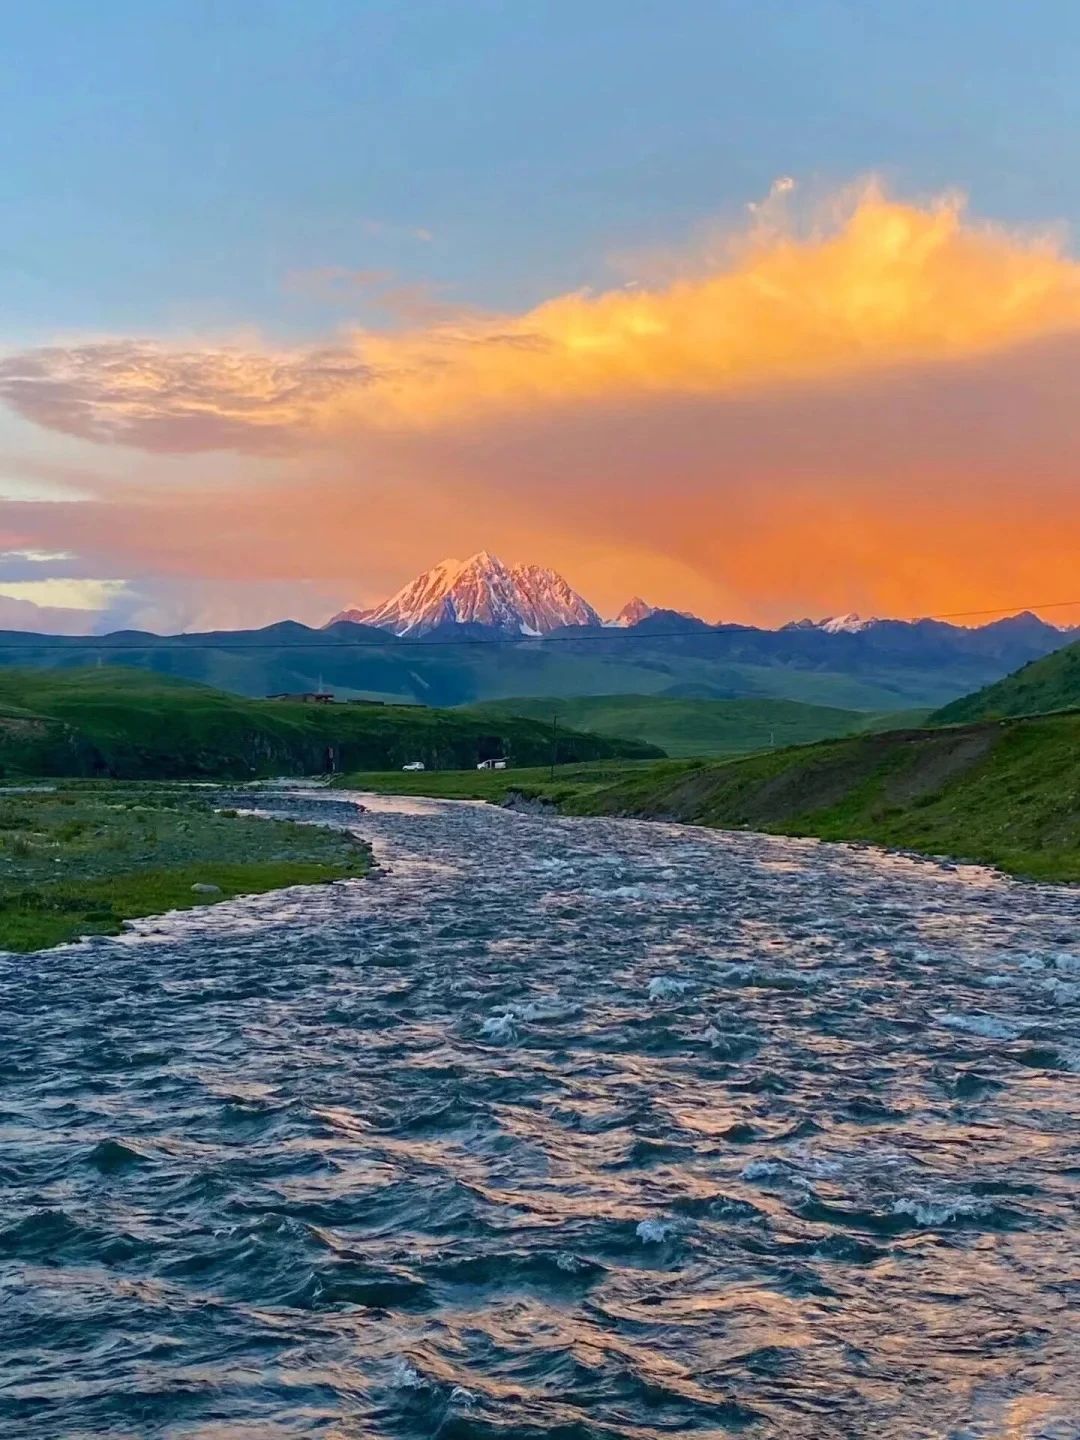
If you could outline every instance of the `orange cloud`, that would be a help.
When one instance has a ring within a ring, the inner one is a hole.
[[[443,555],[485,548],[559,567],[604,610],[634,593],[722,618],[767,621],[847,609],[908,614],[1071,598],[1080,539],[1080,427],[1072,378],[1080,365],[1080,267],[1053,238],[1027,239],[969,221],[957,200],[904,205],[869,187],[816,227],[801,230],[786,218],[790,186],[754,214],[749,232],[725,239],[689,272],[650,287],[560,296],[516,317],[415,310],[406,330],[353,332],[320,349],[287,352],[116,339],[35,350],[0,360],[0,397],[44,426],[153,453],[143,480],[97,486],[82,504],[8,505],[9,546],[73,549],[101,576],[168,577],[171,585],[258,581],[276,605],[279,586],[318,576],[346,602],[373,601]],[[240,451],[227,473],[224,458],[162,462],[163,452]],[[164,464],[190,467],[183,486],[160,476]]]
[[[161,450],[302,448],[348,434],[471,423],[478,415],[511,416],[619,397],[725,396],[798,382],[830,382],[891,367],[931,364],[982,355],[1080,326],[1080,267],[1052,239],[1027,239],[966,221],[960,201],[950,197],[926,206],[899,203],[872,186],[863,190],[831,229],[800,236],[758,216],[750,231],[731,240],[720,267],[658,288],[562,295],[518,316],[428,312],[421,327],[399,331],[356,331],[332,346],[286,354],[227,347],[181,348],[145,340],[91,342],[31,351],[0,361],[0,397],[37,422],[90,438]]]
[[[654,290],[619,290],[596,296],[573,294],[553,299],[520,317],[477,321],[471,327],[358,337],[357,343],[376,379],[363,392],[335,397],[350,416],[370,424],[432,424],[475,415],[478,409],[510,410],[610,396],[731,395],[748,389],[978,355],[1080,325],[1080,267],[1047,240],[1027,241],[965,223],[960,202],[951,198],[928,208],[898,204],[872,188],[865,191],[838,230],[825,236],[797,240],[770,228],[741,238],[726,268]]]
[[[374,601],[435,560],[485,545],[497,553],[555,565],[602,610],[618,608],[629,593],[717,618],[764,622],[852,609],[870,613],[915,614],[1073,598],[1080,539],[1080,432],[1072,378],[1080,367],[1080,338],[1070,336],[927,369],[884,371],[837,386],[804,385],[744,393],[718,404],[712,397],[593,404],[557,416],[370,437],[357,450],[259,468],[259,484],[219,483],[217,464],[187,486],[160,486],[154,474],[79,504],[7,505],[8,545],[75,550],[100,574],[270,582],[318,578],[345,603]],[[1080,620],[1080,609],[1052,617]]]

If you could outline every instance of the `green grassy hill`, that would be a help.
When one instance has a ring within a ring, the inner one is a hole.
[[[355,787],[503,801],[513,792],[552,803],[568,814],[628,816],[876,844],[994,864],[1012,873],[1049,880],[1080,880],[1080,712],[959,727],[869,734],[719,762],[671,760],[642,764],[610,763],[560,769],[553,782],[545,769],[488,775],[352,776],[345,782]]]
[[[1080,645],[1074,644],[1027,665],[992,685],[948,704],[930,717],[933,724],[952,724],[992,718],[1035,714],[1080,707]]]
[[[657,745],[671,757],[705,757],[738,754],[771,747],[792,745],[868,730],[920,723],[924,712],[897,712],[881,714],[775,699],[702,699],[630,694],[553,699],[530,696],[466,707],[463,713],[484,717],[521,716],[549,722],[556,714],[560,726]]]
[[[1080,714],[1067,714],[939,730],[899,731],[863,736],[723,763],[689,768],[661,762],[597,790],[567,799],[567,807],[580,813],[660,816],[726,828],[739,827],[835,840],[858,840],[995,864],[1014,873],[1050,879],[1080,879]]]
[[[550,727],[527,718],[471,716],[463,712],[412,706],[344,705],[317,706],[285,701],[251,700],[144,671],[118,667],[113,669],[27,670],[0,669],[0,770],[5,775],[36,774],[130,778],[229,777],[322,773],[331,768],[393,768],[417,759],[432,767],[469,768],[490,754],[509,754],[519,764],[541,763],[550,756]],[[560,753],[568,760],[590,760],[619,755],[657,755],[655,748],[600,736],[568,733],[560,739]]]
[[[461,701],[504,704],[519,697],[561,697],[628,695],[661,696],[672,688],[699,687],[701,692],[716,698],[748,697],[794,701],[814,706],[883,712],[911,707],[928,708],[954,696],[964,681],[946,673],[901,672],[884,665],[870,673],[848,674],[822,669],[762,664],[666,652],[658,641],[652,651],[626,656],[574,652],[572,646],[534,644],[493,648],[499,653],[468,655],[468,690]]]

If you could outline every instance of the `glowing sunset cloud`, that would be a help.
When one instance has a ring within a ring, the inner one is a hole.
[[[955,196],[924,207],[898,203],[870,185],[827,232],[802,236],[760,224],[732,240],[724,267],[656,289],[558,296],[519,316],[481,316],[404,332],[355,331],[335,345],[285,355],[230,346],[181,348],[147,340],[111,340],[42,348],[0,362],[0,395],[29,418],[74,434],[159,450],[296,448],[350,430],[427,427],[618,397],[727,395],[794,382],[828,381],[894,366],[922,365],[982,355],[1080,325],[1080,267],[1051,240],[1029,240],[967,222]]]
[[[725,269],[657,291],[619,290],[596,297],[574,294],[553,299],[518,319],[478,322],[472,330],[357,337],[357,348],[373,368],[372,382],[349,399],[356,415],[372,423],[428,423],[474,414],[477,407],[512,408],[610,395],[665,394],[723,395],[754,386],[827,378],[884,366],[946,360],[983,353],[1080,324],[1080,267],[1047,242],[1027,243],[995,231],[964,225],[960,202],[951,198],[924,210],[890,201],[870,187],[833,235],[801,240],[769,231],[740,238]]]
[[[9,548],[73,549],[96,576],[142,576],[215,594],[246,579],[262,587],[265,620],[288,611],[291,581],[332,582],[303,618],[323,618],[341,604],[374,602],[447,554],[485,548],[558,567],[601,609],[616,609],[634,589],[654,602],[737,619],[779,621],[798,613],[858,609],[899,615],[1071,597],[1080,532],[1080,430],[1072,378],[1080,364],[1080,266],[1054,238],[1029,239],[969,220],[955,197],[922,206],[893,200],[871,185],[809,228],[785,220],[786,192],[753,213],[752,224],[668,284],[558,296],[520,315],[471,314],[404,330],[350,330],[331,344],[295,351],[115,338],[24,350],[0,362],[0,397],[40,426],[154,456],[77,504],[7,505],[0,541]]]

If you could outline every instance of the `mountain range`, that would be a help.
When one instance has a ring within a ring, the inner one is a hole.
[[[373,607],[348,607],[331,618],[330,625],[347,622],[383,628],[400,637],[420,637],[444,630],[447,626],[478,626],[507,635],[542,637],[570,627],[585,626],[627,630],[660,611],[639,596],[632,597],[613,618],[602,620],[597,610],[556,571],[534,564],[508,565],[485,550],[464,560],[446,559],[408,583],[388,599]],[[827,631],[856,631],[874,622],[850,615],[818,622],[807,620],[792,622],[792,628],[821,628]],[[691,613],[673,612],[683,619],[698,620]]]
[[[867,712],[939,707],[1001,679],[1005,675],[1068,644],[1074,636],[1027,612],[972,628],[934,620],[861,620],[853,616],[795,622],[774,630],[734,624],[715,624],[635,599],[608,622],[558,575],[533,564],[508,566],[488,554],[435,567],[378,607],[344,611],[319,630],[287,620],[261,629],[161,636],[132,630],[101,636],[53,636],[17,631],[0,631],[0,663],[46,667],[125,664],[196,680],[246,696],[331,689],[341,698],[403,701],[441,706],[532,696],[656,695],[686,699],[786,699]]]
[[[382,603],[370,608],[350,607],[332,617],[329,626],[345,622],[382,628],[399,637],[423,637],[461,626],[478,627],[507,636],[543,637],[575,627],[632,629],[658,615],[710,629],[754,628],[714,626],[688,612],[664,610],[635,595],[612,619],[602,620],[597,610],[556,571],[535,564],[509,564],[483,550],[463,561],[447,559],[420,575]],[[829,635],[857,635],[883,625],[932,625],[936,621],[888,621],[851,612],[816,620],[805,618],[788,622],[781,631],[818,632]],[[1018,616],[1012,618],[1044,628],[1047,639],[1065,643],[1070,634],[1032,616]],[[992,627],[944,627],[948,630],[974,631]]]

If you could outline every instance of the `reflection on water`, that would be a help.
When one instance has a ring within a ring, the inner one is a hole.
[[[195,1440],[357,1436],[560,1437],[758,1436],[1064,1440],[1080,1436],[1080,1272],[1077,1261],[1080,892],[1015,885],[984,872],[805,842],[618,822],[538,819],[474,805],[368,799],[360,817],[347,797],[292,791],[261,801],[300,817],[357,825],[387,866],[380,879],[273,895],[140,924],[126,936],[0,962],[5,1007],[0,1025],[0,1434],[13,1437],[164,1436]]]

